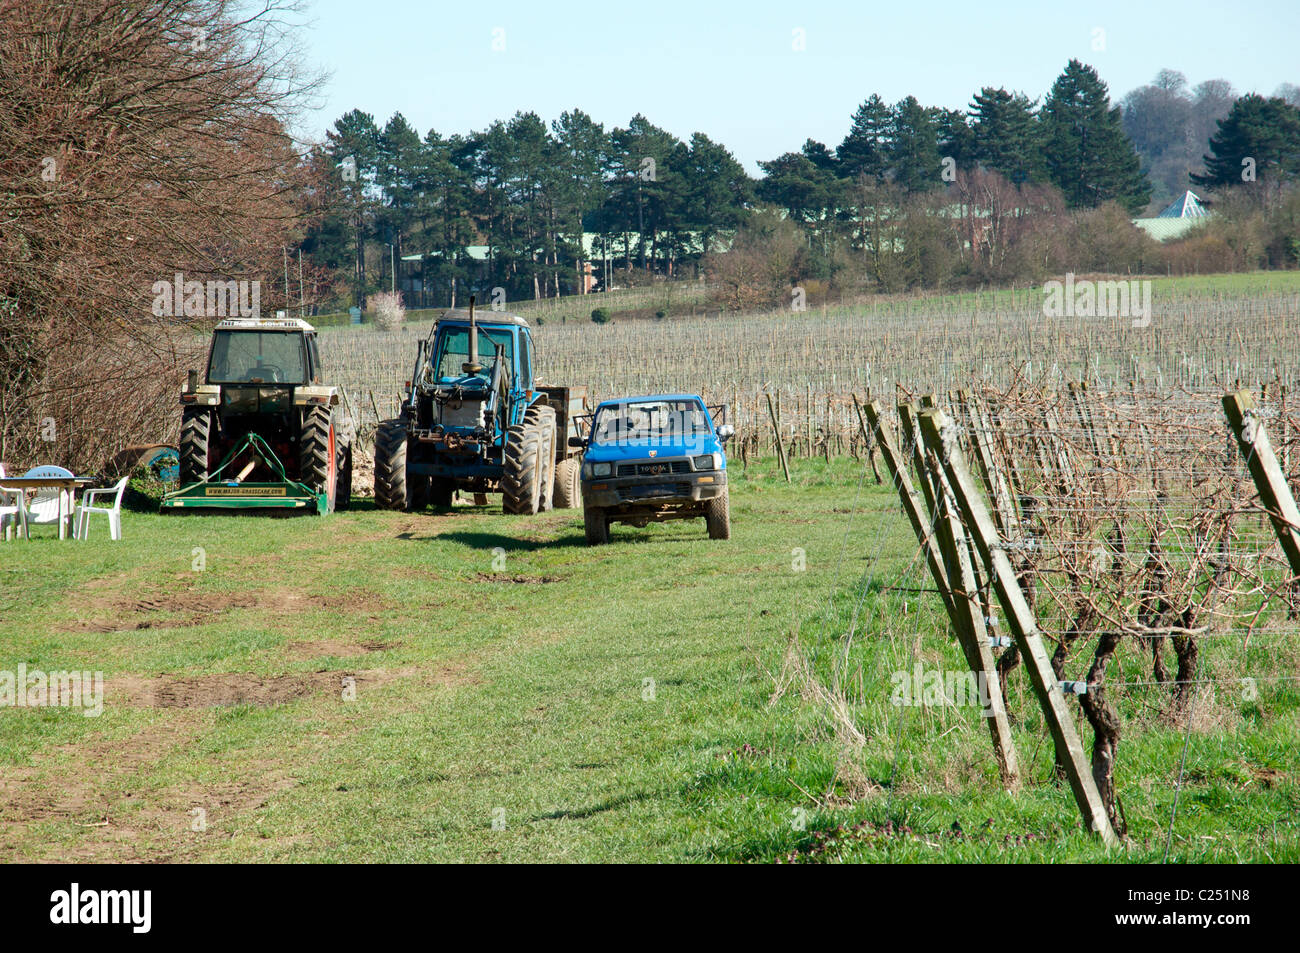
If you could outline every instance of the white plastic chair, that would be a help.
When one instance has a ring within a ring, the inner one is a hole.
[[[28,496],[29,501],[25,507],[27,524],[59,523],[62,516],[66,514],[63,508],[63,494],[69,492],[57,487],[43,487],[37,489]],[[23,475],[26,478],[49,477],[73,477],[72,472],[59,466],[44,465],[33,468]],[[60,539],[64,527],[60,524]]]
[[[23,537],[27,536],[26,503],[24,491],[19,490],[13,491],[0,491],[0,535],[7,541],[10,537],[10,525],[11,521],[18,529],[18,536]],[[0,462],[0,480],[7,476],[5,466]]]
[[[121,503],[129,477],[123,477],[112,487],[85,490],[83,494],[82,503],[76,507],[76,520],[74,528],[74,538],[84,540],[88,538],[90,519],[91,514],[103,514],[108,518],[111,540],[121,540]],[[95,500],[110,495],[114,497],[111,507],[97,507],[93,505]]]

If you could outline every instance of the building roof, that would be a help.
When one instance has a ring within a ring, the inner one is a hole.
[[[1185,191],[1180,197],[1158,213],[1157,218],[1189,218],[1206,217],[1209,213],[1202,204],[1202,200],[1191,191]]]

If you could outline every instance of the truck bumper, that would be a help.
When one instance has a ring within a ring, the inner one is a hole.
[[[639,476],[616,478],[596,478],[582,481],[583,506],[601,507],[611,511],[610,516],[617,516],[619,510],[636,510],[679,507],[694,509],[690,504],[697,504],[720,496],[727,488],[727,474],[725,469],[678,474],[665,474],[651,477]]]

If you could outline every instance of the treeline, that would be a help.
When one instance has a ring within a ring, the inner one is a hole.
[[[441,305],[471,290],[502,287],[511,299],[580,292],[593,280],[597,287],[707,271],[733,287],[737,306],[802,282],[829,290],[872,286],[883,290],[1032,279],[1057,268],[1121,270],[1173,266],[1165,255],[1126,222],[1158,198],[1194,185],[1217,191],[1242,184],[1282,189],[1300,173],[1300,111],[1283,97],[1235,96],[1226,81],[1212,80],[1188,92],[1185,77],[1168,70],[1117,105],[1094,68],[1072,59],[1041,102],[1002,88],[983,87],[965,111],[923,106],[911,95],[892,105],[873,94],[856,110],[844,140],[833,147],[809,138],[800,149],[759,163],[763,177],[753,180],[725,147],[699,132],[685,143],[638,114],[625,128],[608,129],[577,109],[548,124],[530,112],[467,135],[418,134],[399,113],[380,129],[370,115],[353,110],[336,123],[316,159],[337,173],[326,178],[323,217],[304,245],[312,261],[335,275],[333,295],[350,303],[389,286],[394,261],[406,253],[424,256],[406,268]],[[1286,265],[1286,239],[1269,243],[1268,263]],[[1242,157],[1250,157],[1250,177],[1242,178]]]

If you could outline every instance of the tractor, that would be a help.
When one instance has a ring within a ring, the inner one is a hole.
[[[267,508],[327,513],[350,505],[354,427],[341,387],[325,384],[315,327],[298,318],[252,318],[223,319],[214,329],[203,383],[192,369],[181,395],[182,418],[179,451],[179,489],[163,498],[162,511],[198,508]]]
[[[459,490],[473,495],[475,504],[486,505],[488,493],[501,493],[504,513],[531,515],[554,508],[574,508],[580,505],[580,466],[584,440],[578,421],[588,408],[586,387],[540,386],[534,375],[534,348],[528,323],[517,315],[493,311],[480,321],[471,298],[468,311],[453,309],[444,313],[418,345],[413,371],[398,417],[380,422],[375,439],[375,498],[377,507],[405,511],[451,507]]]

